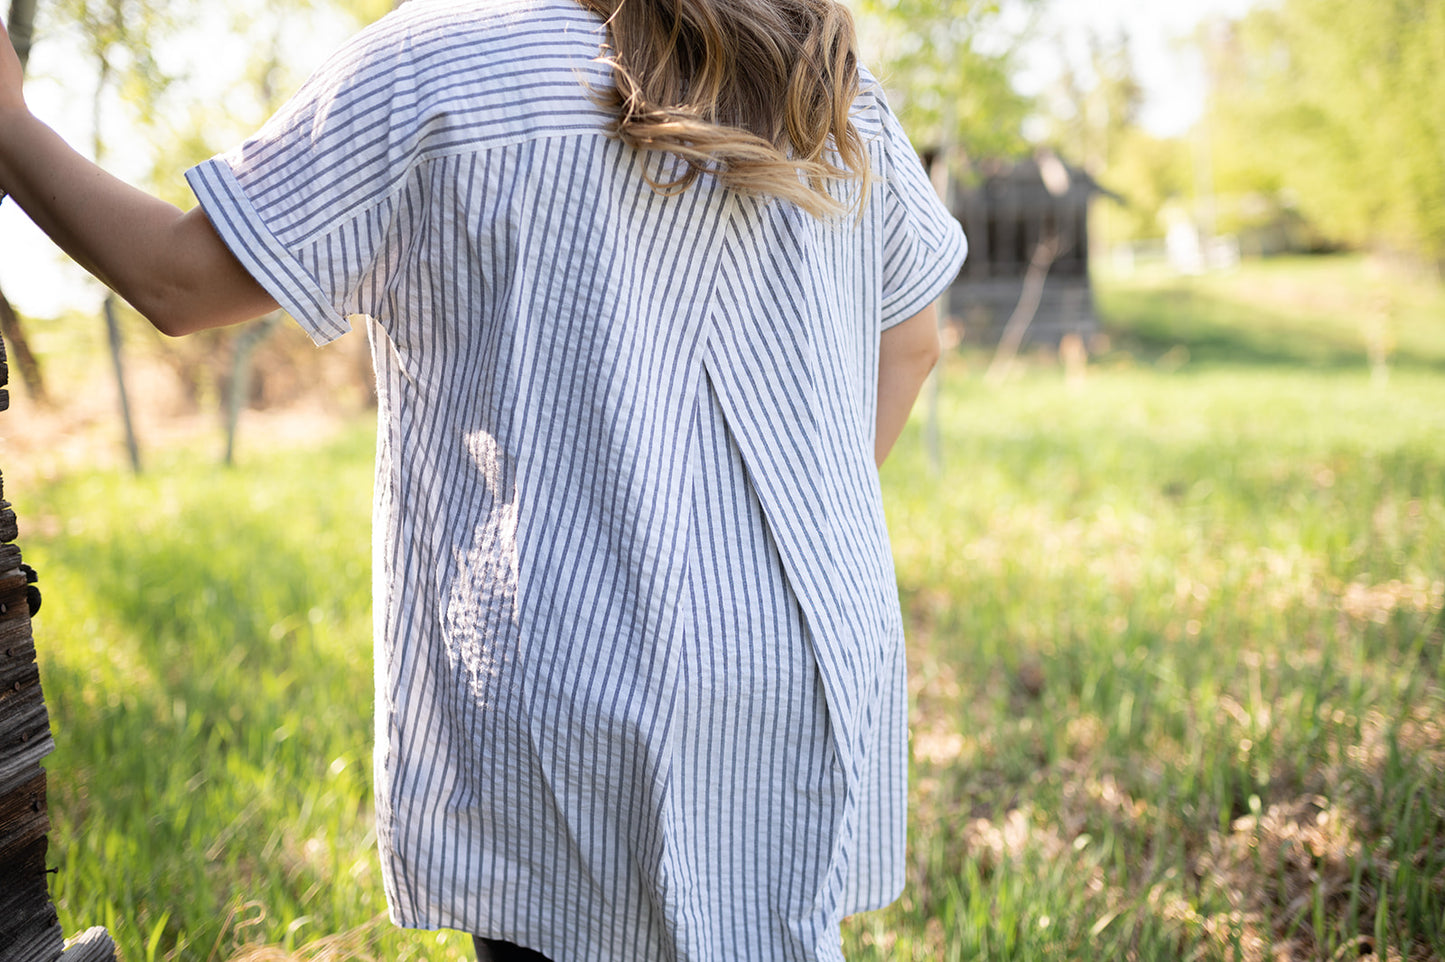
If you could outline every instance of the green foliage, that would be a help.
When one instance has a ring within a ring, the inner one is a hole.
[[[1012,87],[1013,59],[1022,34],[1007,32],[998,0],[855,0],[855,9],[864,60],[888,89],[892,104],[918,148],[952,145],[970,158],[987,158],[1019,153],[1024,147],[1022,125],[1031,104]],[[1023,10],[1033,6],[1036,0],[1018,0]]]
[[[51,0],[38,6],[36,73],[63,77],[67,91],[92,100],[91,154],[168,201],[185,208],[194,202],[181,176],[186,169],[249,136],[298,87],[329,42],[336,43],[345,35],[336,25],[359,27],[392,9],[391,0],[237,0],[224,4],[206,0]],[[91,75],[77,76],[73,65],[78,56]]]
[[[1305,217],[1336,239],[1352,245],[1389,247],[1445,261],[1445,116],[1438,106],[1445,101],[1445,7],[1434,0],[1400,0],[1388,3],[1356,3],[1349,0],[1288,0],[1278,7],[1260,7],[1239,23],[1215,31],[1206,41],[1216,87],[1210,118],[1216,176],[1222,191],[1253,194],[1297,205]]]
[[[92,93],[92,123],[91,154],[98,160],[104,159],[108,143],[105,114],[116,106],[110,99],[113,94],[130,109],[124,123],[131,127],[143,129],[156,123],[158,108],[176,78],[157,61],[155,52],[165,36],[180,24],[179,7],[157,0],[56,0],[41,7],[43,17],[37,28],[42,38],[48,33],[62,29],[78,39],[82,53],[96,74]]]
[[[382,2],[349,3],[338,0],[240,0],[226,5],[200,0],[57,0],[44,6],[39,31],[44,39],[76,45],[95,71],[94,153],[101,157],[112,142],[123,146],[128,176],[143,176],[148,189],[183,208],[194,203],[181,175],[188,167],[236,144],[259,127],[304,80],[306,68],[297,70],[292,63],[316,64],[316,35],[341,37],[334,20],[358,26],[384,12]],[[217,35],[227,38],[217,56]],[[307,46],[297,38],[311,38]]]
[[[1135,73],[1127,34],[1111,39],[1089,30],[1082,35],[1082,54],[1058,38],[1059,78],[1042,96],[1048,141],[1065,159],[1081,165],[1118,198],[1099,199],[1091,210],[1091,231],[1106,243],[1162,236],[1163,228],[1160,213],[1166,204],[1193,192],[1193,173],[1187,145],[1178,139],[1155,138],[1137,125],[1145,94]]]
[[[1123,199],[1117,202],[1110,198],[1096,201],[1091,211],[1094,230],[1105,243],[1161,237],[1165,231],[1161,213],[1167,204],[1193,195],[1193,172],[1188,145],[1180,139],[1156,137],[1138,127],[1130,126],[1120,131],[1112,146],[1108,161],[1099,178],[1100,184]]]
[[[1126,33],[1110,39],[1092,30],[1083,33],[1083,62],[1077,62],[1063,38],[1058,39],[1057,46],[1060,74],[1052,89],[1046,93],[1045,102],[1048,109],[1049,139],[1065,157],[1083,165],[1094,175],[1112,166],[1126,138],[1137,129],[1138,117],[1145,95],[1134,71],[1129,41]]]

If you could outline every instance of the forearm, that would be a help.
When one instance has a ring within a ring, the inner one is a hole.
[[[875,463],[881,466],[902,432],[922,385],[937,362],[940,353],[936,310],[931,305],[924,311],[884,332],[880,341],[877,413],[875,435]]]
[[[245,320],[274,309],[274,302],[232,257],[199,209],[188,213],[127,185],[84,158],[22,106],[0,107],[0,184],[48,236],[71,257],[133,305],[162,331],[173,335]]]

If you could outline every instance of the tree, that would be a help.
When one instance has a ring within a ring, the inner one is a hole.
[[[120,88],[120,93],[137,108],[138,119],[148,123],[155,115],[155,104],[171,81],[152,56],[158,38],[171,24],[172,8],[156,0],[58,0],[53,14],[80,29],[86,53],[98,71],[92,99],[92,130],[91,157],[98,163],[104,163],[106,147],[103,122],[113,85]],[[128,455],[134,472],[140,473],[141,461],[126,381],[118,297],[107,289],[101,301]]]
[[[855,8],[864,56],[889,92],[893,105],[917,145],[932,148],[951,144],[969,159],[1017,154],[1026,149],[1021,127],[1032,105],[1012,84],[1016,51],[1028,26],[1010,31],[997,0],[859,0]],[[1036,0],[1016,0],[1016,7],[1024,11],[1036,5]]]
[[[1264,7],[1209,37],[1205,47],[1214,81],[1211,109],[1216,177],[1225,185],[1296,198],[1300,211],[1329,236],[1347,244],[1407,251],[1445,265],[1445,114],[1439,107],[1445,100],[1445,5],[1435,0],[1393,0],[1387,3],[1359,3],[1352,0],[1286,0],[1279,8]]]
[[[1119,241],[1162,237],[1164,228],[1161,213],[1167,205],[1191,196],[1194,186],[1189,144],[1180,138],[1157,137],[1136,126],[1122,131],[1110,150],[1110,158],[1099,179],[1101,184],[1123,198],[1122,204],[1103,198],[1097,210],[1101,215],[1093,235],[1104,245]]]
[[[1058,79],[1045,97],[1049,123],[1049,138],[1061,154],[1082,164],[1096,178],[1112,166],[1130,134],[1135,131],[1144,99],[1143,89],[1135,74],[1128,36],[1122,33],[1111,39],[1091,29],[1082,34],[1083,62],[1079,63],[1060,36],[1056,41],[1061,69]]]
[[[1090,29],[1075,37],[1082,42],[1071,47],[1062,36],[1055,39],[1060,73],[1053,85],[1041,96],[1049,141],[1059,154],[1083,166],[1095,179],[1125,201],[1121,204],[1112,198],[1101,198],[1093,205],[1091,239],[1102,244],[1124,239],[1158,236],[1160,210],[1167,201],[1188,188],[1187,162],[1181,166],[1182,145],[1175,141],[1153,137],[1137,126],[1145,93],[1137,77],[1127,33],[1109,37]]]

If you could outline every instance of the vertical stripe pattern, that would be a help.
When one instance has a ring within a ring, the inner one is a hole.
[[[211,221],[239,259],[320,344],[340,335],[361,314],[374,347],[380,404],[375,517],[377,827],[392,918],[404,926],[455,928],[533,948],[557,960],[837,960],[842,915],[888,903],[902,887],[907,720],[901,621],[872,451],[880,331],[924,308],[956,274],[965,246],[870,77],[853,113],[868,146],[876,184],[860,217],[822,223],[787,205],[731,194],[706,177],[677,197],[655,194],[643,179],[670,162],[613,141],[587,88],[606,85],[600,22],[567,0],[413,0],[348,43],[255,138],[187,175]]]

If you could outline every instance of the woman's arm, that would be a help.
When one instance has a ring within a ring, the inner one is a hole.
[[[21,69],[4,28],[0,26],[0,187],[72,258],[132,304],[162,332],[174,336],[251,319],[277,309],[275,301],[236,260],[199,208],[186,212],[123,183],[80,155],[30,113],[23,98]]]
[[[877,417],[875,439],[875,463],[881,466],[901,433],[923,383],[938,360],[941,350],[938,332],[936,307],[932,306],[881,333],[879,360]]]

